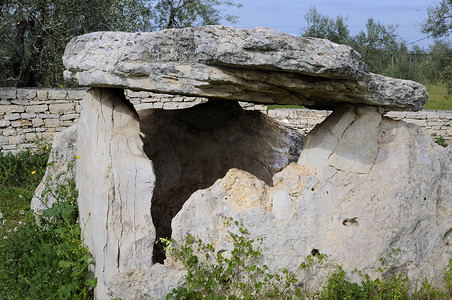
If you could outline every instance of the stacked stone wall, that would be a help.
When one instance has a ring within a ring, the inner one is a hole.
[[[80,111],[80,101],[86,93],[86,89],[49,89],[27,88],[0,88],[0,150],[3,152],[35,147],[37,139],[42,138],[51,140],[55,134],[71,126],[78,120]]]
[[[80,101],[86,93],[86,88],[64,89],[32,88],[0,88],[0,151],[17,151],[21,149],[35,147],[37,138],[52,140],[55,134],[76,123],[80,113]],[[394,119],[416,124],[427,129],[433,135],[442,136],[448,144],[452,144],[452,111],[434,111],[427,110],[418,112],[389,112],[385,115]],[[266,105],[256,105],[240,101],[241,106],[245,109],[262,111],[281,122],[296,128],[307,134],[317,124],[323,121],[331,112],[322,110],[294,109],[272,109],[267,112]],[[130,100],[137,110],[150,109],[184,109],[207,101],[205,98],[155,94],[148,92],[138,92],[126,90],[126,97]]]

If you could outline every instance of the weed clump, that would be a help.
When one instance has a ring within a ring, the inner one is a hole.
[[[41,200],[45,207],[41,214],[37,215],[29,211],[31,196],[27,196],[27,204],[22,206],[18,215],[6,213],[10,207],[1,207],[5,214],[0,212],[0,298],[5,299],[93,299],[93,289],[96,285],[96,279],[91,277],[90,266],[94,264],[93,258],[81,240],[82,232],[78,219],[77,192],[73,176],[68,175],[74,166],[74,160],[69,163],[68,171],[58,175],[58,184],[50,184],[50,178],[46,180],[47,184]],[[26,192],[31,189],[31,195],[45,171],[45,167],[42,163],[48,156],[49,147],[45,147],[45,153],[21,152],[16,155],[9,154],[0,156],[0,169],[9,171],[0,177],[2,184],[13,186],[21,184],[13,176],[32,177],[24,180]],[[10,198],[20,199],[21,194],[9,187]],[[47,202],[49,197],[57,201],[51,205]]]

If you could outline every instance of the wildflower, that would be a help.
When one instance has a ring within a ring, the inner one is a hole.
[[[24,196],[19,194],[18,197],[20,198],[24,198],[22,197]]]
[[[3,239],[5,240],[9,237],[6,236],[4,236]]]
[[[21,224],[24,222],[20,221],[18,223],[19,225],[23,225]]]
[[[25,211],[24,213],[24,210],[20,210],[19,213],[22,215],[24,215]]]
[[[187,230],[186,235],[189,235],[189,232]]]
[[[78,155],[74,156],[77,158],[75,159],[79,159],[79,156]]]
[[[15,227],[13,230],[15,233],[18,229],[18,227]]]
[[[46,150],[48,151],[49,150],[49,146],[47,144],[46,146]]]
[[[31,173],[32,175],[36,174],[36,171],[32,171]]]
[[[3,215],[0,211],[0,219],[4,218],[3,217]]]

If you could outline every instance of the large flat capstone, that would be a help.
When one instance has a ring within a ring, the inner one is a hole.
[[[346,103],[357,103],[381,106],[388,110],[420,110],[428,97],[425,87],[416,82],[390,78],[370,73],[360,58],[360,54],[348,46],[335,44],[327,40],[299,37],[264,28],[244,29],[222,26],[205,26],[194,28],[175,29],[144,33],[96,32],[73,38],[67,46],[63,59],[66,70],[64,74],[66,79],[84,86],[101,87],[117,87],[171,94],[197,96],[271,104],[295,104],[320,108],[333,108]]]

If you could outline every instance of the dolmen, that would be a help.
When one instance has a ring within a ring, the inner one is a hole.
[[[97,299],[162,299],[173,288],[184,284],[184,269],[165,255],[163,249],[155,242],[162,237],[182,240],[187,232],[215,245],[215,252],[232,249],[221,216],[227,216],[243,223],[254,239],[263,238],[261,262],[274,272],[287,268],[293,272],[307,255],[323,253],[329,261],[314,277],[327,273],[339,264],[353,281],[353,270],[358,269],[374,277],[379,275],[380,260],[398,249],[398,258],[388,261],[383,276],[402,273],[421,283],[425,278],[437,286],[441,286],[443,271],[452,253],[452,153],[435,143],[426,131],[417,126],[385,117],[386,112],[392,110],[421,110],[428,97],[425,87],[418,83],[369,73],[356,50],[321,39],[299,37],[264,28],[240,29],[224,26],[206,26],[144,33],[96,32],[73,38],[67,46],[63,58],[66,81],[90,88],[83,100],[80,119],[74,127],[61,134],[55,142],[53,157],[62,157],[64,153],[77,153],[76,177],[80,222],[84,227],[83,239],[95,258],[94,276],[98,278],[95,294]],[[257,111],[244,111],[238,101],[261,104],[302,105],[308,108],[333,110],[332,114],[306,136]],[[209,100],[204,103],[184,110],[136,109],[124,95],[124,89],[180,96],[202,97]]]

